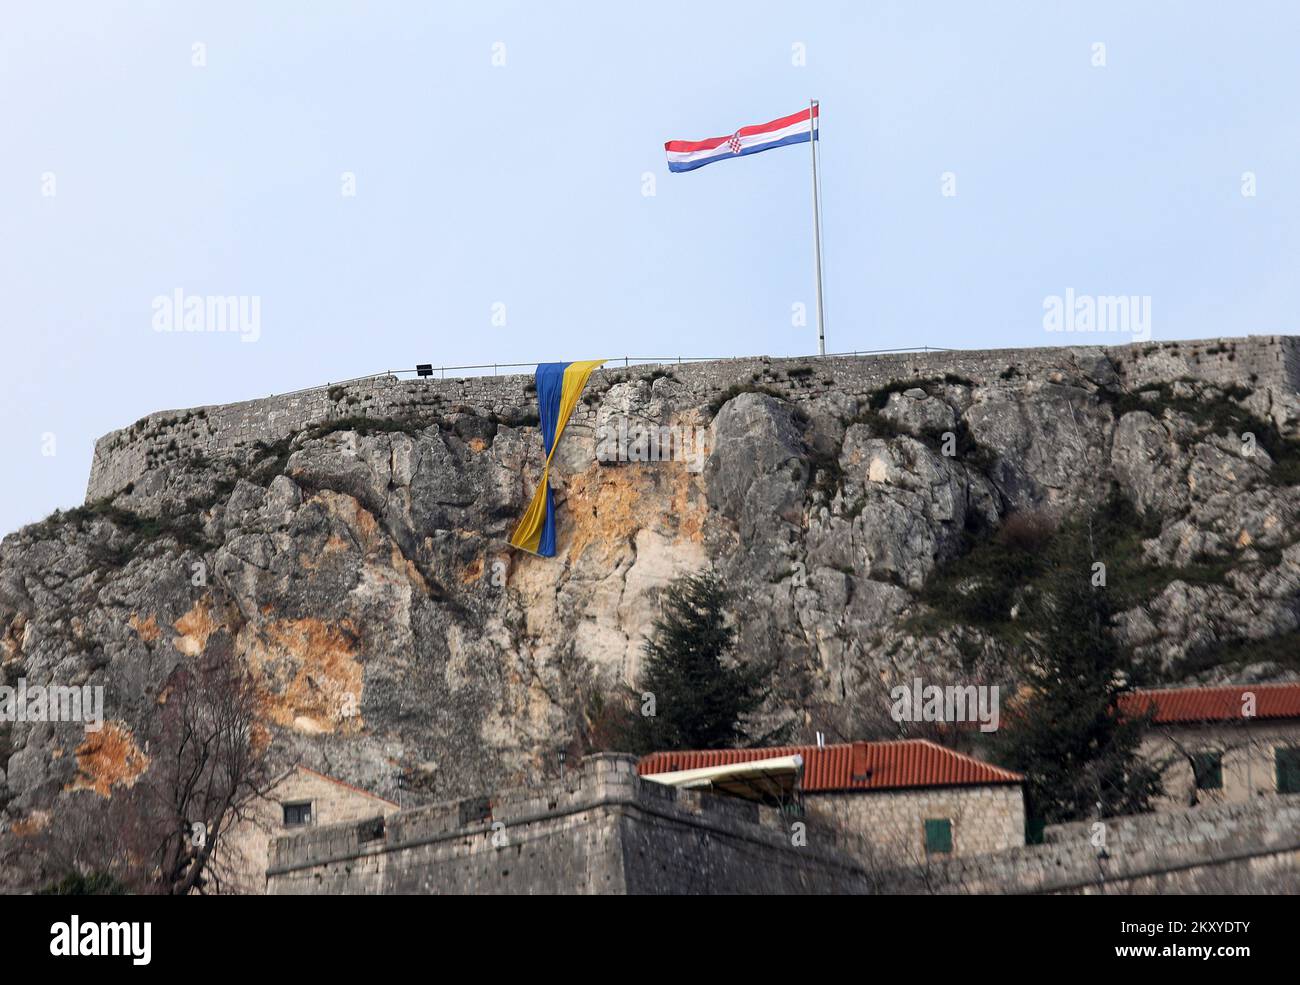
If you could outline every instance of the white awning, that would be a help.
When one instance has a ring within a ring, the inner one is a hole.
[[[724,765],[643,775],[642,779],[686,789],[710,789],[749,799],[763,799],[767,797],[789,795],[797,789],[803,766],[803,758],[798,754]]]

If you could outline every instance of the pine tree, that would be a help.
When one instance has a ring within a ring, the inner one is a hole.
[[[1025,774],[1028,815],[1053,823],[1149,811],[1150,801],[1161,789],[1159,770],[1139,757],[1139,747],[1148,722],[1119,715],[1118,697],[1131,686],[1134,666],[1111,632],[1113,610],[1106,586],[1095,584],[1088,539],[1082,527],[1061,536],[1052,552],[1055,566],[1028,615],[1035,627],[1027,673],[1027,696],[1009,711],[994,741],[995,759]]]
[[[759,708],[769,693],[768,680],[772,669],[768,664],[737,665],[729,659],[736,640],[736,628],[727,621],[726,610],[733,598],[715,572],[707,571],[678,578],[664,591],[663,610],[643,648],[644,660],[625,731],[625,746],[639,755],[657,750],[729,748],[773,739],[773,734],[753,736],[745,720]]]

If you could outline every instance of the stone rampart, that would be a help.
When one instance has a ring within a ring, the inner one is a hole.
[[[702,408],[732,387],[751,385],[777,390],[798,403],[816,404],[832,396],[841,401],[857,400],[879,387],[902,380],[950,377],[988,386],[1020,386],[1026,381],[1085,376],[1100,382],[1119,381],[1128,386],[1183,377],[1296,391],[1300,388],[1300,337],[1254,336],[1245,338],[1103,346],[916,352],[855,356],[787,358],[753,357],[698,363],[618,366],[613,362],[593,375],[587,391],[598,395],[617,382],[665,372],[693,392]],[[347,418],[422,420],[465,406],[510,419],[524,419],[536,409],[532,375],[411,380],[381,377],[237,403],[155,413],[97,440],[87,491],[87,502],[114,495],[164,461],[251,451],[257,442],[271,444],[318,425]],[[594,403],[582,403],[573,416],[574,426],[590,426],[595,418]]]

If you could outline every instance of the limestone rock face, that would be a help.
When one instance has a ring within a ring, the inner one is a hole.
[[[510,550],[506,543],[542,472],[540,434],[518,409],[458,403],[304,429],[277,442],[161,461],[104,500],[13,533],[0,544],[0,665],[5,683],[102,685],[116,741],[90,757],[78,724],[27,722],[0,725],[0,797],[7,825],[56,809],[60,797],[81,785],[112,792],[149,755],[132,738],[176,665],[226,651],[246,662],[263,686],[276,752],[380,793],[428,800],[456,797],[559,772],[561,750],[581,752],[599,700],[633,683],[663,585],[712,564],[737,593],[738,659],[772,661],[777,671],[766,720],[845,737],[873,719],[890,682],[918,671],[938,677],[963,669],[1003,681],[1014,677],[998,639],[928,608],[925,585],[1017,512],[1072,516],[1099,505],[1115,487],[1147,524],[1130,549],[1155,580],[1145,600],[1123,611],[1114,632],[1171,674],[1192,666],[1198,678],[1270,679],[1295,673],[1264,644],[1296,633],[1300,620],[1300,473],[1286,457],[1300,418],[1295,388],[1249,379],[1126,378],[1121,360],[1086,355],[1059,359],[1050,370],[906,378],[897,386],[849,388],[825,370],[798,367],[774,387],[775,371],[723,393],[686,374],[595,376],[553,462],[560,554],[550,561]]]

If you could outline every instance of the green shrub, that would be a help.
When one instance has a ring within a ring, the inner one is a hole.
[[[1272,485],[1289,486],[1300,484],[1300,439],[1282,434],[1271,420],[1261,419],[1244,408],[1237,402],[1249,396],[1252,390],[1239,384],[1233,384],[1221,390],[1195,397],[1175,395],[1169,383],[1158,383],[1131,393],[1104,386],[1097,390],[1098,399],[1111,406],[1116,419],[1132,411],[1143,410],[1159,418],[1165,411],[1187,416],[1201,429],[1210,433],[1239,437],[1252,433],[1258,446],[1266,451],[1274,464],[1267,475]],[[1182,381],[1198,385],[1197,381]]]
[[[921,380],[895,380],[871,391],[865,396],[868,408],[876,411],[883,409],[888,403],[890,396],[895,393],[901,393],[920,386],[924,390],[925,384],[938,382],[936,378]]]
[[[60,880],[37,891],[37,895],[62,895],[85,896],[112,895],[127,895],[129,891],[126,886],[106,872],[83,873],[70,873]]]
[[[1300,670],[1300,628],[1280,635],[1258,640],[1245,640],[1217,641],[1189,652],[1174,668],[1171,679],[1182,680],[1210,669],[1235,671],[1251,664],[1270,662],[1292,670]]]
[[[828,501],[834,498],[843,485],[843,472],[837,455],[832,452],[814,451],[810,456],[810,475],[812,479],[811,491],[815,490],[823,494]]]
[[[320,438],[333,433],[344,431],[354,431],[363,436],[367,436],[372,433],[402,433],[417,437],[424,428],[420,425],[409,420],[379,419],[362,416],[349,416],[328,421],[315,426],[307,431],[305,437],[310,438]]]
[[[718,395],[710,402],[709,409],[711,414],[715,416],[727,402],[744,393],[758,393],[767,395],[779,400],[785,401],[786,397],[784,393],[769,387],[752,384],[734,384]]]

